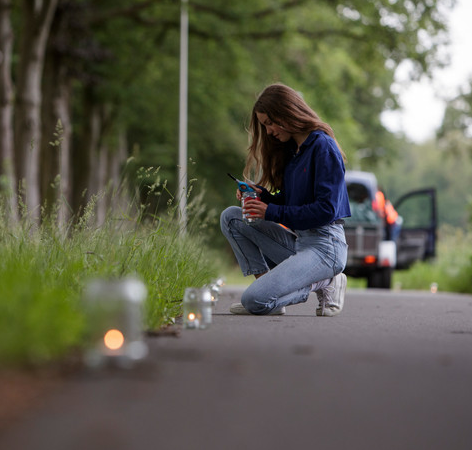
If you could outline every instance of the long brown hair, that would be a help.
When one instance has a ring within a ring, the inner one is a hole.
[[[335,139],[334,133],[331,127],[320,119],[318,115],[313,111],[295,90],[285,85],[278,83],[269,86],[260,94],[253,107],[249,129],[251,142],[248,148],[248,154],[243,174],[246,179],[253,179],[259,184],[272,191],[282,188],[284,169],[291,155],[288,149],[289,143],[282,143],[272,136],[268,135],[264,126],[259,123],[256,113],[265,113],[271,121],[283,127],[290,133],[308,133],[319,129]],[[344,161],[346,159],[345,154],[338,145]]]

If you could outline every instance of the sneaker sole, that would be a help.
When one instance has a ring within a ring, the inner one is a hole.
[[[324,314],[322,314],[322,312],[320,308],[318,309],[316,309],[316,316],[325,317],[333,317],[341,313],[342,311],[343,310],[335,309],[331,309],[328,307],[324,309]]]

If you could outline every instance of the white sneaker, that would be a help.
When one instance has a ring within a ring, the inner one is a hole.
[[[319,306],[316,310],[316,315],[330,317],[337,315],[342,311],[344,304],[344,300],[347,282],[347,277],[342,272],[334,277],[328,286],[317,291],[316,294],[319,302]]]
[[[237,315],[252,315],[252,314],[248,312],[240,302],[238,303],[233,303],[230,308],[230,313]],[[268,315],[283,315],[287,312],[286,311],[285,307],[281,308],[273,311]]]

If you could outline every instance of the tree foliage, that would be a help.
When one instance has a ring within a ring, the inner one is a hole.
[[[413,61],[416,75],[429,71],[438,62],[436,48],[447,36],[442,10],[453,5],[455,0],[347,0],[342,2],[329,0],[237,0],[230,3],[222,0],[189,0],[189,155],[192,159],[189,176],[206,182],[206,201],[219,208],[234,200],[234,187],[224,175],[227,171],[240,173],[244,163],[247,141],[245,127],[256,94],[271,82],[283,82],[299,90],[322,118],[333,126],[339,141],[352,161],[359,149],[383,148],[387,156],[399,151],[399,141],[380,124],[380,112],[396,106],[396,99],[390,88],[395,68],[406,59]],[[55,9],[45,49],[42,91],[35,94],[43,94],[42,133],[50,136],[35,139],[34,145],[41,145],[41,189],[29,180],[28,190],[39,190],[41,199],[54,200],[47,192],[55,172],[63,174],[62,189],[73,211],[79,210],[84,201],[112,180],[118,184],[117,173],[129,156],[134,156],[132,167],[160,167],[159,176],[167,181],[170,193],[176,190],[178,129],[179,31],[180,2],[164,0],[59,0]],[[18,44],[25,34],[30,2],[25,1],[14,10],[13,33],[17,74],[12,89],[18,96],[19,82],[28,75],[23,72],[25,53]],[[59,118],[64,128],[64,140],[52,152],[49,146]],[[27,150],[24,138],[18,139],[22,131],[17,126],[14,153],[23,156]],[[1,170],[6,177],[12,175],[5,170],[9,150],[3,146]],[[17,124],[27,123],[27,115],[19,109],[14,112]],[[0,0],[1,11],[11,11],[11,0]],[[12,91],[1,97],[11,103]],[[68,161],[70,174],[60,165]],[[36,162],[27,160],[25,170]],[[141,193],[144,199],[148,193],[144,186]],[[1,106],[1,113],[12,114]]]
[[[403,194],[411,190],[426,188],[435,188],[437,193],[438,211],[438,220],[440,224],[448,224],[457,227],[465,228],[472,223],[472,196],[470,192],[470,183],[472,179],[472,156],[466,151],[451,152],[450,147],[459,149],[455,143],[456,132],[455,137],[446,144],[445,141],[432,140],[421,145],[417,144],[405,143],[398,158],[392,162],[382,161],[374,170],[384,189],[389,198],[394,202]],[[468,143],[470,147],[470,138]]]
[[[468,89],[466,89],[456,97],[450,100],[447,104],[443,122],[437,134],[440,144],[444,151],[462,158],[466,153],[472,158],[472,80],[470,80]]]

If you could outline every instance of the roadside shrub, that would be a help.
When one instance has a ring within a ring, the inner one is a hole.
[[[412,289],[429,290],[433,284],[437,284],[438,289],[443,291],[465,293],[472,293],[472,229],[465,230],[447,225],[445,225],[440,228],[438,235],[437,256],[432,262],[422,262],[416,263],[413,267],[406,271],[396,271],[394,277],[394,285],[401,286],[402,289]]]

